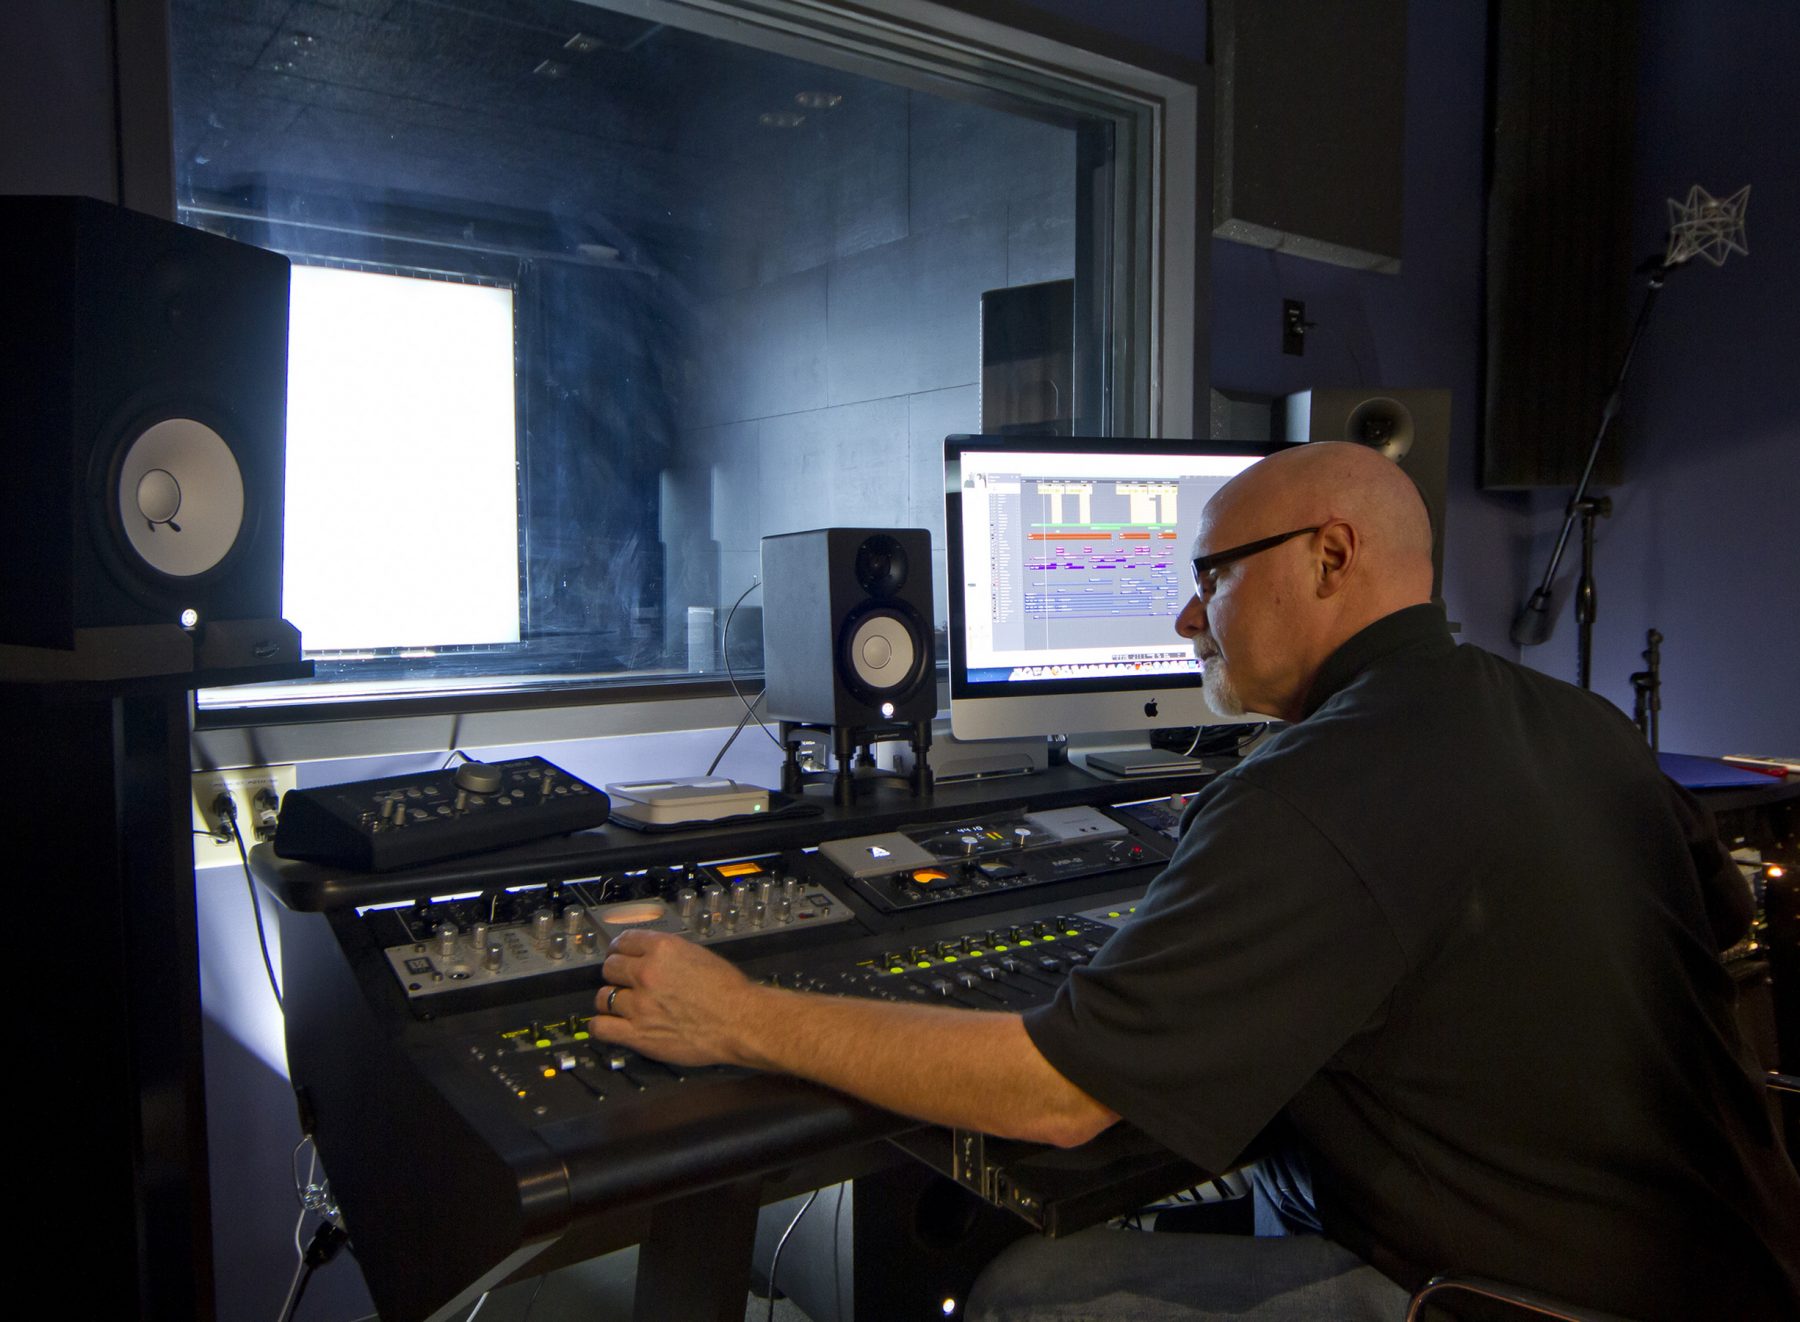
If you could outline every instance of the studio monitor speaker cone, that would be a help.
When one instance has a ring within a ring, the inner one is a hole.
[[[8,471],[0,485],[0,549],[10,568],[0,592],[0,646],[74,650],[79,631],[280,619],[289,261],[278,254],[94,200],[70,197],[0,197],[0,252],[13,305],[0,327],[0,361],[5,367],[0,409],[9,451]]]

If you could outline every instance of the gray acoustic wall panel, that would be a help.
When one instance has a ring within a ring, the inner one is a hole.
[[[1402,202],[1407,0],[1360,0],[1354,4],[1322,4],[1315,0],[1212,0],[1212,33],[1215,67],[1214,233],[1218,236],[1352,267],[1398,273],[1402,253]]]

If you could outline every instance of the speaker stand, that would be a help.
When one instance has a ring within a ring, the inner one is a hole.
[[[189,697],[179,679],[124,693],[93,686],[0,685],[0,722],[26,737],[16,749],[23,773],[2,819],[16,850],[34,858],[20,904],[52,906],[67,915],[67,940],[20,942],[24,966],[14,979],[16,1021],[61,1042],[72,1068],[52,1071],[16,1096],[27,1118],[19,1123],[20,1188],[64,1191],[85,1209],[76,1236],[97,1269],[84,1284],[86,1312],[109,1317],[212,1319],[214,1304],[193,854],[188,783]]]
[[[860,788],[884,784],[908,789],[914,797],[927,797],[934,788],[928,753],[931,743],[931,724],[929,720],[868,726],[835,726],[782,720],[779,724],[780,739],[785,751],[781,780],[782,792],[800,796],[807,785],[832,783],[834,803],[844,807],[852,806]],[[836,770],[807,771],[799,765],[799,742],[793,736],[808,731],[831,734]],[[908,740],[913,755],[910,773],[879,770],[872,752],[874,743]]]

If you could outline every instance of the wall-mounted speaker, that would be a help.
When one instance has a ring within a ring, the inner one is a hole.
[[[10,308],[0,333],[0,406],[9,461],[0,489],[0,549],[8,568],[0,594],[0,645],[72,650],[77,632],[143,625],[188,626],[198,640],[213,621],[276,620],[281,606],[288,260],[276,254],[84,197],[0,197],[0,250]]]
[[[1286,396],[1274,413],[1280,438],[1291,442],[1348,441],[1375,448],[1400,466],[1419,488],[1430,516],[1433,538],[1434,596],[1441,597],[1451,399],[1448,389],[1333,388],[1308,390]]]
[[[933,636],[930,534],[924,529],[829,528],[764,537],[761,543],[766,712],[773,719],[838,727],[867,727],[891,723],[929,721],[937,710]]]

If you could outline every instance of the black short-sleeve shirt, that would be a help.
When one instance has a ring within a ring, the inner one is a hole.
[[[1476,1272],[1633,1317],[1800,1317],[1800,1185],[1772,1127],[1753,1062],[1739,1035],[1702,888],[1726,862],[1632,726],[1600,698],[1451,639],[1438,608],[1416,606],[1371,625],[1329,659],[1299,721],[1195,796],[1178,850],[1129,923],[1025,1027],[1048,1061],[1088,1093],[1200,1165],[1223,1170],[1280,1116],[1307,1150],[1325,1230],[1408,1287],[1441,1270]]]

